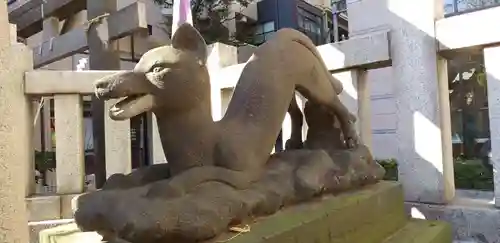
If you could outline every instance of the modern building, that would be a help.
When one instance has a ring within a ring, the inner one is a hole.
[[[270,38],[275,31],[282,28],[291,28],[299,30],[307,35],[318,45],[331,42],[335,39],[334,34],[338,32],[339,36],[347,36],[347,16],[345,10],[338,15],[338,30],[333,32],[333,15],[331,5],[318,1],[288,0],[263,0],[256,3],[258,12],[257,26],[255,32],[255,38],[250,42],[257,45]]]

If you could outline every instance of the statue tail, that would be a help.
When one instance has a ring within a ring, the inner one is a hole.
[[[279,38],[283,38],[277,36],[285,36],[285,38],[289,39],[302,45],[310,51],[319,61],[323,67],[325,74],[330,80],[333,87],[337,94],[340,94],[343,90],[343,86],[341,82],[332,76],[327,67],[325,63],[313,42],[307,36],[297,30],[285,28],[277,31],[276,36]]]

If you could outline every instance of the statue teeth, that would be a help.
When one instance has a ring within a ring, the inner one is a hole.
[[[113,108],[112,106],[110,110],[113,112],[117,112],[121,110],[117,107],[115,106],[113,106]]]

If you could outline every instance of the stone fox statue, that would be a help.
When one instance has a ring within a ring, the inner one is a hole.
[[[115,120],[124,120],[150,110],[156,115],[162,143],[168,162],[171,178],[165,181],[172,195],[179,195],[204,182],[215,181],[227,184],[237,189],[244,189],[261,176],[279,132],[284,118],[296,91],[308,99],[326,107],[337,116],[348,147],[357,146],[358,139],[354,126],[354,117],[341,102],[337,95],[342,89],[341,85],[329,72],[311,40],[300,32],[290,29],[280,29],[272,39],[259,46],[244,68],[224,117],[218,123],[212,120],[210,104],[210,87],[209,76],[206,65],[207,59],[207,47],[204,40],[195,28],[187,23],[179,27],[172,38],[172,44],[152,49],[145,53],[132,71],[125,71],[102,78],[95,83],[97,97],[103,99],[126,98],[111,107],[108,115]],[[165,195],[165,184],[157,188]],[[153,196],[156,192],[153,186],[148,193]]]

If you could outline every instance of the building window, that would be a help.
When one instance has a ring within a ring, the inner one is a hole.
[[[450,104],[452,141],[454,160],[455,184],[457,189],[489,190],[493,190],[493,169],[491,161],[491,153],[488,94],[487,89],[488,82],[487,82],[483,56],[481,51],[470,50],[452,58],[448,59],[448,80]]]
[[[443,8],[446,16],[451,16],[455,15],[483,9],[488,8],[495,7],[500,5],[500,0],[445,0]]]
[[[270,39],[274,34],[276,30],[275,23],[274,21],[270,21],[256,26],[254,42],[253,44],[261,44]]]
[[[298,14],[297,18],[298,22],[298,29],[305,34],[310,38],[311,38],[316,45],[321,44],[322,44],[322,30],[321,32],[322,26],[322,21],[321,17],[308,12],[301,8],[298,8]]]
[[[336,8],[336,12],[340,14],[343,14],[347,16],[347,4],[346,0],[333,0],[330,2],[332,7]]]

